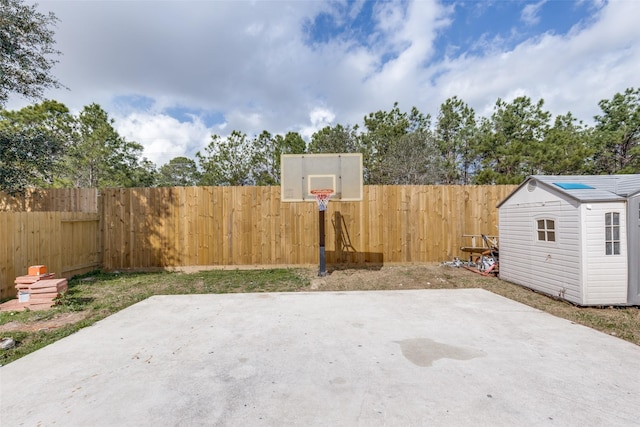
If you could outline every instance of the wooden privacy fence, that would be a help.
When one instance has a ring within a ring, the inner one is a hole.
[[[318,212],[315,202],[280,203],[280,187],[183,187],[167,188],[113,189],[102,191],[103,256],[102,263],[104,269],[138,269],[189,266],[277,265],[313,264],[318,263]],[[330,202],[326,215],[326,252],[328,265],[339,263],[390,263],[435,262],[462,256],[463,234],[497,234],[497,203],[509,194],[516,186],[365,186],[363,202]]]
[[[0,191],[0,211],[21,212],[42,212],[46,211],[67,212],[98,212],[98,194],[97,189],[87,189],[70,188],[66,189],[27,189],[24,195],[13,197],[6,194]]]
[[[167,188],[107,189],[98,197],[97,190],[43,190],[31,192],[25,199],[0,197],[0,298],[15,296],[14,281],[16,276],[25,274],[29,265],[45,264],[50,272],[66,277],[99,268],[108,270],[169,268],[190,266],[305,265],[318,264],[318,210],[315,202],[280,203],[280,187],[179,187]],[[367,264],[436,262],[469,255],[460,251],[460,247],[468,244],[462,235],[497,234],[497,204],[513,190],[516,186],[365,186],[363,202],[330,202],[325,218],[327,264]]]
[[[74,212],[0,212],[0,298],[4,299],[15,295],[14,281],[16,276],[25,275],[30,265],[44,264],[49,272],[56,273],[56,277],[69,277],[100,268],[101,253],[99,218],[98,213]]]
[[[15,296],[14,280],[16,276],[26,274],[29,265],[45,264],[49,272],[56,273],[57,277],[68,277],[101,267],[101,237],[98,190],[94,189],[29,189],[22,197],[12,197],[0,192],[0,299]]]

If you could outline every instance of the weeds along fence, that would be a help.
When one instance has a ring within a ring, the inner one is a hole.
[[[49,190],[28,191],[23,197],[11,197],[0,193],[0,298],[4,299],[15,295],[14,281],[16,276],[27,274],[27,270],[30,265],[45,264],[49,272],[55,273],[59,277],[69,277],[99,268],[101,264],[101,236],[98,209],[98,192],[94,189],[57,189]]]
[[[23,199],[0,197],[0,209],[13,212],[0,212],[0,298],[14,296],[14,277],[24,274],[29,265],[45,264],[51,272],[67,277],[97,268],[111,270],[260,265],[279,266],[318,264],[318,210],[315,202],[280,203],[280,187],[177,187],[166,188],[107,189],[98,194],[97,190],[43,190],[30,193]],[[463,235],[497,234],[497,204],[513,190],[516,186],[365,186],[363,202],[330,202],[325,215],[325,242],[328,267],[338,264],[381,265],[387,263],[438,262],[462,255]]]

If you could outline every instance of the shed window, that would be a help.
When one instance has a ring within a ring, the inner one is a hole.
[[[544,241],[555,242],[555,224],[554,220],[550,219],[541,219],[537,221],[537,231],[538,241]]]
[[[605,243],[606,255],[620,255],[620,214],[615,212],[610,212],[605,214]]]

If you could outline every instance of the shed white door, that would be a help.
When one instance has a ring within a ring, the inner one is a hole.
[[[633,304],[640,304],[640,194],[629,199],[629,210],[628,214],[629,220],[629,234],[628,238],[629,256],[629,286],[628,303]]]

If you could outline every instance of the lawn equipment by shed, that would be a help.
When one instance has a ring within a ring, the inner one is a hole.
[[[499,273],[499,251],[497,241],[497,237],[490,237],[482,233],[481,237],[483,246],[475,246],[475,236],[470,236],[472,239],[472,246],[461,247],[461,250],[471,253],[468,263],[460,263],[460,266],[470,271],[486,276],[497,276]],[[479,253],[480,255],[473,259],[473,253]]]

